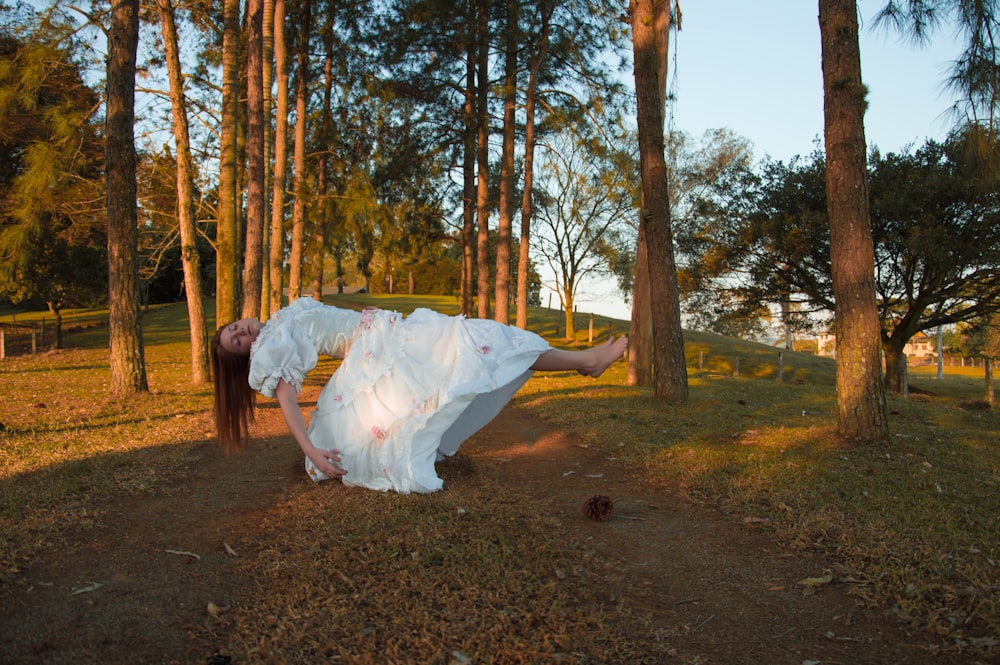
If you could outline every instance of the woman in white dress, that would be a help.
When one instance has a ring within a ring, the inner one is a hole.
[[[454,454],[463,441],[493,419],[534,371],[576,371],[596,378],[624,353],[628,340],[622,337],[582,351],[555,350],[536,334],[488,320],[446,316],[421,308],[405,318],[398,313],[370,308],[360,312],[324,305],[310,298],[301,298],[273,315],[265,326],[255,319],[245,319],[220,327],[211,344],[215,387],[215,418],[220,441],[227,452],[239,450],[254,418],[256,392],[278,400],[288,428],[305,455],[306,471],[312,479],[340,478],[347,485],[402,492],[433,492],[443,485],[434,468],[435,460]],[[316,366],[320,354],[344,359],[321,393],[307,429],[297,400],[305,375]]]

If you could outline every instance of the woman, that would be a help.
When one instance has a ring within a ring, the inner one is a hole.
[[[583,351],[555,350],[536,334],[487,320],[445,316],[423,308],[404,318],[399,313],[369,308],[361,312],[328,306],[309,298],[301,298],[275,314],[265,326],[255,319],[244,319],[219,328],[212,343],[215,390],[215,420],[222,445],[228,452],[240,449],[254,416],[255,391],[278,400],[290,433],[303,450],[307,473],[315,480],[339,477],[348,485],[403,492],[432,492],[443,486],[434,469],[435,460],[455,453],[462,442],[494,418],[534,371],[576,371],[596,378],[625,351],[627,340],[623,337]],[[307,429],[297,400],[305,374],[316,366],[319,353],[344,359],[322,391]]]

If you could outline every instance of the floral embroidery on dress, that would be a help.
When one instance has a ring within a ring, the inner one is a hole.
[[[333,400],[337,402],[341,402],[343,399],[343,395],[342,393],[338,393],[333,396]]]
[[[487,345],[483,344],[477,349],[480,353],[485,355],[489,353],[491,348]]]
[[[386,430],[379,426],[374,425],[370,428],[375,437],[379,439],[385,439],[386,435]]]
[[[369,360],[373,359],[374,355],[375,354],[371,351],[366,351],[364,354],[364,359]]]
[[[378,308],[369,306],[364,308],[362,311],[362,315],[360,325],[366,329],[370,329],[375,316],[378,311]]]

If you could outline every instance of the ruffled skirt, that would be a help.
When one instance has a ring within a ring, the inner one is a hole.
[[[342,479],[345,485],[403,492],[433,492],[443,487],[433,465],[440,457],[455,454],[462,442],[492,420],[531,375],[530,367],[550,346],[536,334],[488,320],[446,316],[421,308],[405,318],[395,312],[367,309],[342,363],[321,392],[308,428],[313,445],[323,449],[338,449],[347,473]],[[326,479],[307,458],[306,470],[314,480]]]

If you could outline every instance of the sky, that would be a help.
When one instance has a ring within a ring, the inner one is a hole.
[[[757,160],[766,156],[786,162],[796,155],[809,155],[823,136],[823,95],[817,0],[697,0],[681,3],[682,21],[680,33],[674,34],[668,71],[676,98],[668,112],[673,128],[696,137],[708,130],[725,127],[752,143]],[[919,47],[897,36],[872,27],[874,16],[887,0],[860,0],[862,79],[869,89],[865,128],[868,148],[876,146],[884,153],[903,151],[908,145],[919,146],[928,138],[943,139],[953,125],[949,111],[955,99],[943,84],[952,61],[962,52],[951,30],[942,27],[928,46]],[[628,319],[631,309],[613,289],[590,286],[578,298],[578,310]],[[543,305],[548,293],[543,290]]]

